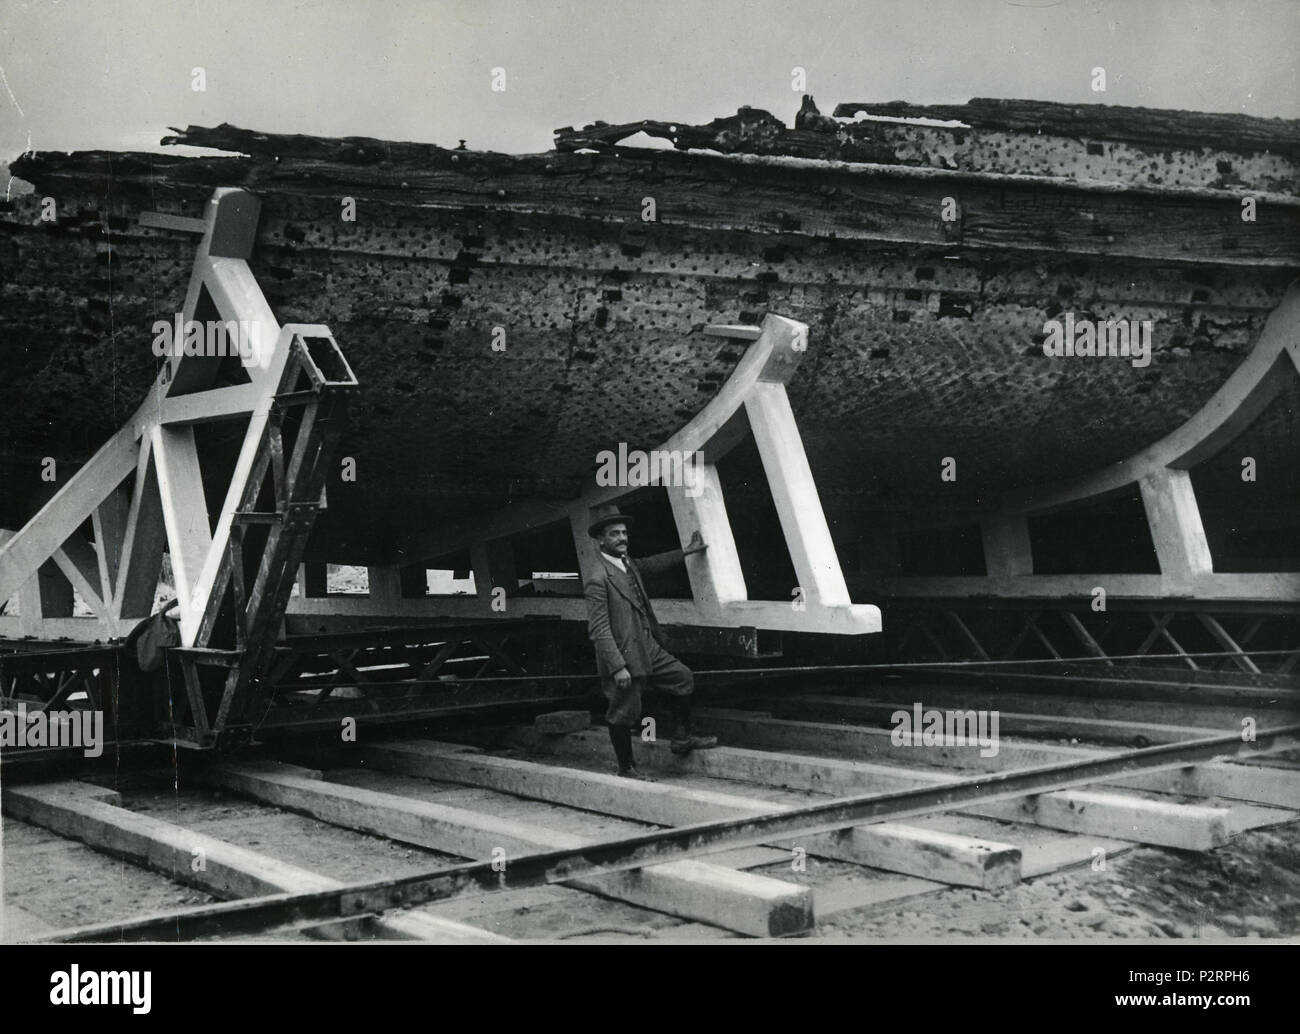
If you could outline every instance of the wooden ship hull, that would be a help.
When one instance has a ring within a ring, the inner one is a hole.
[[[576,572],[587,562],[579,515],[595,499],[600,452],[696,441],[709,456],[718,499],[698,504],[636,492],[641,551],[677,546],[690,522],[715,528],[712,560],[663,592],[682,626],[821,632],[878,632],[881,605],[917,600],[1050,600],[1085,606],[1101,576],[1118,600],[1288,607],[1299,596],[1295,275],[1300,263],[1300,127],[1280,120],[989,100],[962,106],[844,105],[824,117],[807,97],[792,127],[755,108],[701,126],[656,122],[559,130],[551,153],[519,156],[357,138],[327,139],[193,126],[163,142],[210,149],[207,154],[23,154],[12,171],[35,188],[0,207],[7,438],[0,446],[0,525],[28,538],[0,549],[0,599],[41,568],[56,583],[76,550],[27,530],[59,512],[61,479],[42,479],[47,463],[78,470],[133,416],[168,363],[151,352],[155,321],[229,315],[194,277],[199,263],[236,262],[278,324],[328,327],[357,382],[310,531],[288,556],[303,567],[295,596],[265,621],[314,631],[404,619],[492,615],[490,588],[507,585],[514,614],[582,619]],[[224,540],[248,425],[196,422],[193,466],[203,549]],[[1044,354],[1050,320],[1147,323],[1151,360]],[[0,615],[37,638],[120,636],[149,606],[124,607],[119,588],[85,630]],[[371,570],[368,601],[329,599],[324,564],[362,565]],[[429,598],[425,573],[475,571],[477,597]],[[216,627],[206,600],[182,600],[185,646],[203,645]],[[210,364],[194,390],[240,386],[239,364]],[[79,533],[111,582],[103,535],[87,509]],[[189,581],[208,592],[223,560],[196,560]],[[755,383],[781,385],[770,412],[754,403]],[[257,205],[229,231],[213,212]],[[70,617],[70,593],[40,617]],[[796,606],[812,581],[812,618]]]
[[[1101,468],[1170,432],[1199,409],[1247,354],[1300,262],[1293,129],[1219,142],[1190,116],[1182,138],[1160,139],[1157,119],[1137,120],[1128,142],[1116,117],[1030,133],[1028,124],[984,130],[965,108],[936,113],[977,123],[972,130],[803,116],[794,131],[755,111],[677,136],[689,153],[612,146],[640,126],[558,134],[563,150],[527,158],[360,140],[331,141],[195,128],[168,140],[241,152],[241,158],[108,154],[27,155],[14,166],[37,193],[11,201],[0,225],[7,338],[0,362],[18,405],[10,407],[4,526],[29,517],[42,482],[31,474],[46,454],[71,464],[89,456],[138,402],[155,372],[151,326],[177,309],[189,275],[190,245],[182,234],[140,225],[141,210],[197,215],[214,185],[252,189],[264,204],[252,265],[277,315],[329,324],[367,385],[345,448],[367,475],[351,495],[341,486],[320,529],[322,547],[339,563],[389,562],[411,523],[433,525],[530,497],[570,495],[591,480],[596,454],[614,441],[650,449],[701,408],[739,360],[738,348],[700,335],[709,323],[754,323],[770,310],[808,323],[813,350],[790,393],[833,525],[909,526],[930,509],[977,511],[1006,490]],[[1153,321],[1152,365],[1046,358],[1040,350],[1044,321],[1064,312]],[[1294,390],[1286,411],[1260,432],[1274,451],[1294,438]],[[958,481],[942,484],[936,475],[943,456],[960,458]],[[40,222],[42,197],[57,199],[58,222]],[[1255,222],[1242,221],[1241,198],[1258,198]],[[343,221],[342,198],[356,199],[356,222]],[[493,328],[504,328],[506,352],[492,351]],[[944,198],[957,204],[956,219],[944,220]],[[653,199],[654,221],[642,220],[644,199]]]

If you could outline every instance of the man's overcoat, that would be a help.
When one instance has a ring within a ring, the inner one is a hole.
[[[683,561],[684,553],[679,549],[636,560],[624,559],[629,573],[622,572],[601,553],[599,569],[583,585],[588,610],[589,634],[595,648],[598,672],[607,695],[614,689],[613,674],[625,667],[634,678],[650,676],[652,669],[653,643],[663,646],[660,628],[641,577],[670,569]]]

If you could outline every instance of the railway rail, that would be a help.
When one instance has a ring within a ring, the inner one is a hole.
[[[97,911],[89,890],[84,922],[20,924],[20,939],[53,941],[170,940],[319,936],[474,943],[541,938],[791,936],[815,934],[836,916],[894,907],[955,887],[995,892],[1143,844],[1189,852],[1214,851],[1247,831],[1289,824],[1300,810],[1300,770],[1286,755],[1300,746],[1295,689],[1200,683],[1174,726],[1160,680],[1112,694],[1027,693],[1020,681],[997,693],[922,664],[906,667],[908,679],[862,684],[884,666],[858,666],[819,679],[786,668],[710,673],[718,696],[699,718],[725,745],[680,759],[650,738],[637,746],[648,781],[614,777],[604,730],[591,727],[581,679],[498,677],[512,698],[466,709],[454,683],[441,711],[417,685],[406,715],[367,710],[361,693],[337,701],[357,713],[358,736],[340,743],[338,718],[314,716],[262,730],[260,744],[233,752],[178,752],[169,767],[145,752],[137,769],[106,778],[103,770],[21,768],[4,759],[10,876],[40,900],[38,880],[21,876],[34,854],[66,839],[82,842],[89,873],[109,855],[123,861],[116,877],[156,881],[143,900],[175,902],[157,888],[192,887],[189,907]],[[996,752],[949,737],[914,745],[891,728],[891,715],[916,701],[940,709],[1001,710]]]

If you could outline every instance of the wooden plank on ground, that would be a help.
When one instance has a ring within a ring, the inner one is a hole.
[[[1239,724],[1214,728],[1074,715],[1028,713],[998,708],[999,733],[1032,736],[1068,737],[1090,742],[1135,745],[1170,743],[1222,734],[1240,728]],[[768,700],[761,705],[784,717],[840,720],[888,726],[894,714],[901,710],[910,715],[913,706],[852,697],[813,694],[805,696],[794,696],[780,701]],[[974,711],[971,707],[948,706],[925,700],[924,710]],[[1170,710],[1166,704],[1166,718]]]
[[[427,907],[439,915],[463,920],[472,919],[478,920],[493,914],[521,909],[535,910],[541,907],[573,899],[581,899],[585,896],[579,891],[557,886],[523,888],[516,890],[500,890],[482,893],[471,893],[437,902]]]
[[[445,944],[509,944],[511,939],[455,920],[430,914],[419,909],[398,912],[386,913],[374,922],[373,928],[381,939],[409,940]]]
[[[775,787],[835,793],[897,790],[954,779],[951,774],[924,768],[908,768],[864,762],[727,747],[716,748],[681,757],[650,744],[637,743],[638,762],[650,767],[764,784]],[[1021,879],[1029,879],[1069,867],[1092,862],[1098,846],[1111,857],[1137,846],[1131,841],[1063,834],[1052,831],[1045,847],[1022,842]],[[946,884],[918,879],[901,879],[864,884],[849,880],[843,887],[820,888],[817,903],[819,921],[841,911],[886,907],[900,899],[944,888]],[[531,730],[519,729],[510,738],[514,746],[590,762],[609,751],[607,736],[599,729],[541,741]],[[934,822],[978,824],[985,820],[954,815],[928,820]]]
[[[559,804],[660,825],[677,826],[726,818],[741,818],[789,810],[787,805],[751,797],[662,783],[649,783],[606,774],[466,751],[462,746],[428,741],[390,742],[365,749],[366,764],[428,779],[466,783]],[[1012,845],[943,833],[903,824],[883,822],[779,843],[786,850],[800,847],[810,854],[961,885],[991,888],[1010,886],[1019,882],[1019,850]]]
[[[1026,807],[1023,800],[983,804],[964,809],[965,813],[1006,821],[1015,821],[1090,835],[1205,851],[1235,831],[1240,819],[1229,818],[1229,809],[1149,801],[1131,795],[1070,790],[1038,795],[1049,803],[1038,807]],[[693,753],[675,763],[688,770],[763,783],[835,792],[892,791],[956,781],[962,777],[950,772],[823,758],[809,758],[770,751],[748,751],[728,746]],[[667,751],[667,744],[637,743],[640,758],[660,760]],[[593,734],[577,733],[557,740],[587,739],[574,743],[571,749],[586,753],[598,748]],[[562,749],[558,741],[548,749]],[[811,724],[791,722],[788,726]]]
[[[204,777],[212,783],[278,806],[310,814],[326,822],[465,857],[485,859],[502,850],[507,867],[510,855],[582,846],[586,839],[527,823],[503,819],[468,810],[336,783],[301,778],[287,765],[220,765],[208,769]],[[812,891],[795,884],[736,871],[692,860],[683,860],[571,882],[565,884],[651,909],[706,922],[755,936],[777,936],[810,930],[813,925]]]
[[[968,813],[1007,821],[1028,822],[1076,833],[1130,840],[1193,851],[1206,851],[1225,843],[1234,831],[1228,808],[1187,805],[1098,790],[1070,790],[981,805],[964,810]]]
[[[908,767],[780,751],[724,746],[674,756],[666,743],[647,743],[634,738],[634,749],[638,762],[666,772],[680,772],[783,788],[841,794],[906,789],[929,782],[936,784],[952,781],[952,774],[933,767]],[[612,751],[605,730],[583,731],[560,737],[540,736],[533,730],[522,726],[510,733],[509,744],[538,753],[588,762],[613,763]]]
[[[876,823],[784,842],[790,847],[804,847],[810,855],[833,858],[947,884],[997,889],[1015,885],[1021,880],[1021,853],[1018,847],[1004,842],[949,833],[901,823]]]
[[[1144,775],[1131,775],[1117,782],[1119,786],[1192,796],[1228,798],[1293,809],[1300,809],[1300,772],[1256,765],[1226,762],[1212,762],[1206,764]]]
[[[1173,770],[1127,776],[1115,782],[1116,786],[1192,796],[1229,798],[1300,810],[1300,773],[1273,766],[1271,758],[1263,757],[1252,763],[1221,761]],[[789,731],[792,748],[814,749],[830,735],[829,741],[851,752],[878,755],[888,732],[859,727],[798,723],[772,726],[773,718],[756,723],[732,724],[726,730],[741,742],[757,741],[781,748],[783,736]],[[883,767],[877,772],[838,764],[837,759],[805,756],[784,775],[793,782],[775,784],[815,790],[818,783],[859,789],[877,784],[881,789],[907,787],[897,780],[898,766]],[[1003,741],[999,755],[1013,756],[1018,764],[1040,764],[1102,756],[1114,748],[1087,748]],[[707,772],[725,778],[752,779],[736,770],[767,771],[777,761],[769,751],[749,751],[747,760],[738,755],[713,759],[723,771]],[[993,767],[970,747],[954,748],[926,748],[926,755],[937,750],[939,758],[955,767]],[[915,747],[901,747],[886,759],[907,761],[919,753]],[[788,728],[790,724],[814,725],[813,731],[797,735]],[[919,779],[926,768],[907,768]],[[854,772],[872,776],[865,780]],[[799,780],[812,777],[807,785]],[[710,760],[701,755],[706,767]],[[600,745],[592,738],[593,749]],[[736,712],[722,712],[729,717]]]
[[[893,742],[892,730],[844,724],[776,719],[756,712],[720,709],[699,709],[696,725],[729,744],[777,749],[783,751],[810,751],[818,753],[838,753],[860,758],[992,772],[1015,768],[1080,760],[1092,752],[1073,748],[998,738],[997,753],[985,757],[985,749],[975,743],[965,744],[945,743],[926,745]]]
[[[1104,860],[1118,855],[1139,845],[1131,841],[1075,834],[1040,826],[1017,824],[1012,832],[1000,821],[954,812],[929,819],[935,828],[981,836],[991,824],[1001,828],[1004,836],[1015,841],[1020,846],[1022,854],[1022,878],[1026,880],[1062,869],[1085,865],[1098,865],[1098,848]]]
[[[1267,725],[1271,712],[1278,712],[1278,724],[1289,720],[1294,711],[1277,701],[1270,704],[1258,700],[1235,703],[1201,702],[1205,697],[1197,686],[1161,699],[1130,699],[1107,696],[1066,695],[1061,692],[1027,692],[1008,688],[991,679],[987,684],[943,685],[911,680],[888,688],[889,697],[884,696],[884,687],[870,687],[871,698],[880,703],[888,703],[890,699],[904,699],[903,707],[910,707],[912,701],[922,701],[926,707],[997,708],[1004,712],[1055,717],[1073,717],[1141,723],[1170,724],[1219,729],[1240,729],[1242,717],[1254,717],[1259,725]],[[746,702],[750,706],[766,709],[777,701],[771,696]]]
[[[309,925],[300,928],[301,933],[314,939],[329,941],[345,941],[350,942],[371,939],[375,936],[374,927],[376,916],[363,914]]]
[[[1232,835],[1249,830],[1284,824],[1294,820],[1298,817],[1295,811],[1279,808],[1242,803],[1232,803],[1228,808],[1228,819],[1229,833]]]
[[[777,863],[789,863],[790,851],[761,846],[737,848],[709,855],[709,861],[713,864],[741,870],[753,869]]]
[[[1092,836],[1071,836],[1054,841],[1032,851],[1025,850],[1021,869],[1026,880],[1031,878],[1085,864],[1096,864],[1099,857],[1104,861],[1139,846],[1135,842]]]
[[[142,864],[180,882],[201,887],[218,897],[231,899],[283,891],[325,889],[336,884],[324,877],[270,857],[154,817],[134,813],[108,802],[79,782],[62,782],[6,787],[4,801],[6,813],[83,842],[96,849]],[[204,867],[196,873],[193,862],[202,857]]]
[[[121,808],[109,801],[118,799],[116,793],[82,783],[64,782],[5,787],[4,812],[134,863],[144,865],[171,878],[227,899],[278,893],[295,893],[337,889],[341,882],[178,825]],[[505,942],[505,938],[456,922],[412,912],[380,919],[375,928],[384,937],[458,943]],[[204,861],[197,871],[193,863],[197,857]]]
[[[948,889],[946,884],[916,878],[901,877],[893,879],[863,883],[857,880],[838,880],[823,888],[818,903],[819,920],[823,921],[845,912],[853,912],[864,915],[900,906],[907,899]]]

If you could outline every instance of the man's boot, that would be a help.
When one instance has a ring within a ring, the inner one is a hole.
[[[713,736],[698,736],[692,734],[691,717],[691,696],[674,697],[677,729],[669,746],[673,754],[684,755],[694,750],[711,748],[717,746],[717,738]]]
[[[635,762],[632,749],[631,738],[632,731],[629,727],[612,724],[608,726],[609,735],[616,757],[618,765],[618,775],[635,778],[639,775]]]

